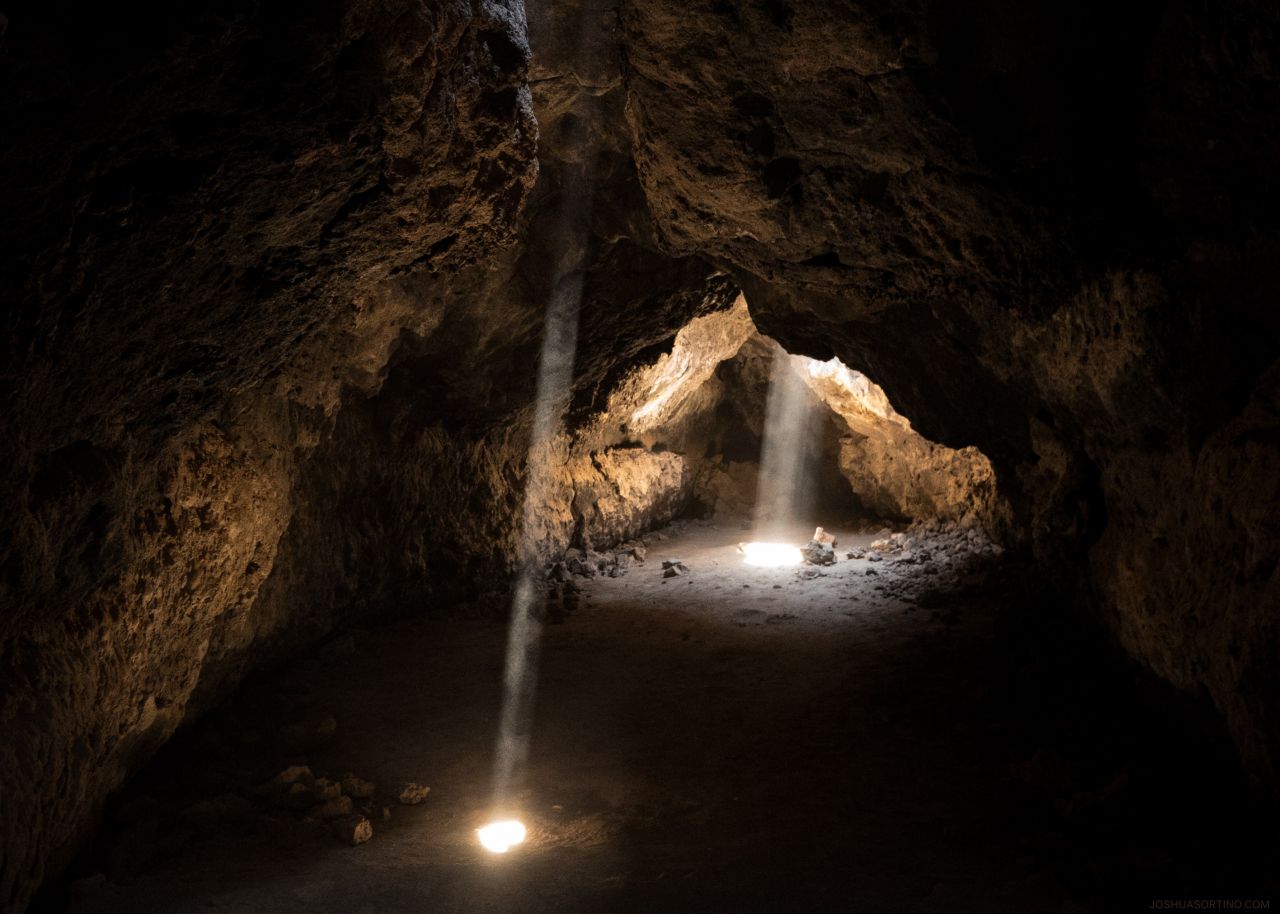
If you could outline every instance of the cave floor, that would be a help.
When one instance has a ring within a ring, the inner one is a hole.
[[[564,623],[545,626],[532,756],[522,805],[531,840],[504,858],[482,853],[472,831],[486,819],[506,628],[491,618],[414,620],[346,634],[313,655],[251,686],[227,710],[163,762],[148,803],[171,812],[146,819],[142,830],[157,844],[148,863],[129,868],[128,838],[110,880],[77,884],[70,910],[88,912],[708,911],[1063,912],[1095,910],[1064,887],[1054,825],[1032,842],[1020,831],[1029,795],[1009,774],[1003,721],[991,704],[994,609],[962,566],[927,576],[922,567],[843,559],[848,546],[870,543],[871,535],[841,534],[838,565],[826,568],[747,569],[734,549],[740,529],[703,522],[649,541],[648,561],[619,578],[585,581],[580,604]],[[285,764],[302,762],[327,778],[350,771],[390,788],[402,780],[431,785],[428,801],[412,808],[388,800],[390,819],[375,818],[373,840],[354,848],[339,843],[321,823],[258,805],[214,823],[172,812],[224,796],[241,797]],[[318,713],[337,720],[337,734],[316,749],[280,749],[274,737]],[[692,569],[687,577],[663,578],[660,559],[677,556]]]

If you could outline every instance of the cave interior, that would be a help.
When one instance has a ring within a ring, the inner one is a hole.
[[[1280,887],[1280,68],[1280,7],[1262,1],[947,0],[330,0],[295,9],[243,0],[151,6],[11,1],[0,13],[0,290],[6,313],[0,490],[0,912],[702,911],[1091,912],[1197,909],[1266,910]]]

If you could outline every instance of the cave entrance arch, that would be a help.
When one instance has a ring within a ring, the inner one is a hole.
[[[1000,506],[991,462],[975,447],[955,449],[924,439],[871,379],[835,359],[821,361],[790,353],[757,329],[741,295],[730,309],[694,319],[677,333],[670,352],[626,377],[612,394],[596,435],[608,444],[592,454],[600,484],[577,486],[574,503],[576,547],[608,546],[679,516],[728,520],[746,528],[785,527],[789,540],[816,526],[900,526],[928,521],[990,528]]]

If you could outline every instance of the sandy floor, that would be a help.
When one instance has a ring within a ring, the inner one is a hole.
[[[826,568],[744,568],[734,545],[744,535],[737,527],[692,524],[667,540],[649,540],[648,561],[619,578],[586,581],[581,605],[564,624],[546,626],[532,758],[522,805],[531,841],[505,858],[481,852],[472,831],[488,814],[491,756],[499,705],[505,626],[489,621],[416,621],[356,634],[252,688],[215,732],[224,745],[171,757],[173,786],[160,802],[168,809],[229,791],[243,793],[287,762],[302,761],[329,778],[350,770],[388,787],[404,779],[432,786],[422,807],[395,806],[364,846],[343,847],[320,824],[265,810],[210,829],[158,829],[159,860],[77,886],[71,909],[77,912],[273,912],[680,911],[1065,912],[1093,910],[1072,900],[1047,862],[1025,852],[1008,824],[1018,801],[1003,758],[991,749],[1001,724],[979,712],[989,678],[992,611],[981,601],[947,599],[966,584],[962,562],[928,576],[921,567],[843,559],[846,550],[873,537],[841,535],[839,564]],[[330,712],[339,723],[336,738],[312,752],[277,752],[269,736],[285,719]],[[660,560],[679,557],[692,573],[663,579]],[[920,592],[907,603],[888,592]]]

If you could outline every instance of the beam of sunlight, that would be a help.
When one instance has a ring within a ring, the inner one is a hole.
[[[783,544],[808,518],[812,493],[812,474],[810,454],[814,427],[814,400],[792,357],[779,346],[775,348],[771,366],[754,521],[754,537],[757,544]]]
[[[500,820],[491,823],[477,830],[479,841],[484,848],[492,853],[503,854],[509,851],[511,847],[518,845],[524,842],[527,832],[525,826],[517,820]]]
[[[544,495],[555,483],[559,467],[552,452],[570,399],[582,285],[582,274],[576,273],[563,280],[554,291],[549,307],[540,358],[518,550],[518,567],[508,631],[503,701],[495,750],[494,781],[494,808],[509,808],[514,790],[523,777],[531,735],[541,631],[538,615],[541,593],[538,581],[541,562],[537,547],[540,529],[539,513],[545,503]]]
[[[503,697],[495,748],[492,807],[495,819],[477,833],[483,847],[498,854],[525,840],[525,825],[512,817],[514,798],[524,780],[531,739],[541,637],[540,604],[544,597],[540,584],[542,560],[539,550],[543,529],[540,516],[563,468],[557,458],[557,441],[571,397],[583,287],[582,261],[589,248],[594,144],[587,138],[581,151],[580,170],[566,165],[559,190],[557,220],[552,229],[557,261],[553,266],[551,290],[538,365],[531,438],[526,468],[522,515],[517,545],[517,566],[506,649]],[[579,48],[585,45],[585,31],[579,31]]]
[[[803,559],[801,550],[797,547],[783,543],[765,542],[751,542],[742,544],[741,549],[744,555],[744,564],[761,567],[782,567],[800,564]]]

